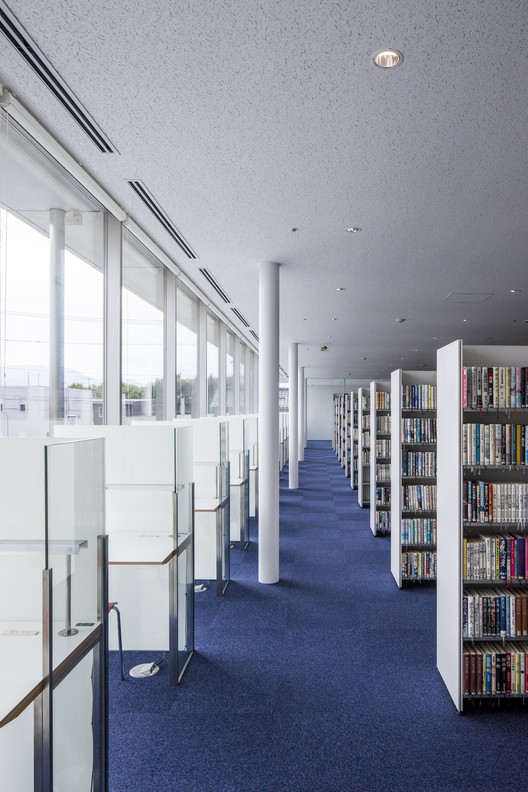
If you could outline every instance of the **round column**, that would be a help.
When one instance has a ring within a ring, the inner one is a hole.
[[[259,515],[258,576],[259,582],[266,584],[276,583],[279,579],[279,265],[275,262],[261,262],[259,266]]]
[[[299,442],[298,437],[299,424],[298,417],[298,343],[290,343],[288,364],[289,370],[289,479],[289,489],[298,489],[298,456],[297,451]]]

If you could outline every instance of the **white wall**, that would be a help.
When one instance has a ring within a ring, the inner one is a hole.
[[[334,386],[332,383],[326,384],[317,384],[308,380],[307,393],[307,440],[332,440],[333,424],[333,402]]]
[[[356,379],[315,379],[308,379],[307,388],[307,440],[332,440],[333,432],[333,396],[338,393],[349,392],[353,390],[357,391],[359,387],[369,387],[369,381]]]

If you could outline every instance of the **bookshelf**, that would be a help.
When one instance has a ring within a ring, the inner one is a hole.
[[[372,533],[376,536],[390,533],[390,515],[391,486],[390,473],[391,468],[390,401],[390,386],[388,382],[371,381],[370,386],[371,447],[370,460],[370,525]]]
[[[437,666],[455,705],[460,712],[470,699],[525,698],[526,654],[528,650],[528,616],[522,602],[528,592],[527,567],[521,569],[522,545],[526,556],[527,517],[526,464],[463,464],[463,424],[528,424],[528,411],[525,407],[489,406],[488,389],[483,398],[481,381],[478,407],[464,407],[464,370],[468,367],[487,367],[494,384],[497,380],[500,367],[528,367],[528,346],[466,346],[459,339],[437,351],[438,406],[437,471],[438,503],[437,507],[438,533],[437,543],[438,565],[437,590]],[[464,495],[473,481],[478,482],[479,500],[470,505],[477,505],[477,515],[472,514],[468,500],[464,501]],[[501,405],[505,404],[504,383]],[[525,669],[521,683],[519,669]],[[490,611],[499,601],[499,610]],[[526,372],[522,378],[526,387]],[[516,623],[520,612],[521,624]],[[519,510],[513,514],[514,504]]]
[[[436,579],[436,510],[433,506],[436,489],[436,372],[406,371],[399,369],[391,373],[391,445],[392,451],[391,486],[391,572],[400,589],[407,582],[416,582]],[[417,496],[419,508],[409,508]]]
[[[359,447],[358,424],[358,394],[356,390],[351,393],[351,472],[350,476],[352,489],[357,490],[358,488],[358,465]]]
[[[339,395],[334,394],[333,401],[333,408],[334,412],[333,417],[333,439],[332,446],[335,453],[339,458],[339,436],[340,414]]]
[[[345,469],[346,465],[346,398],[347,394],[342,394],[339,401],[340,407],[339,436],[339,461],[342,468]]]
[[[352,393],[344,393],[343,418],[343,465],[346,477],[350,477],[351,473],[351,411]]]
[[[358,433],[359,437],[358,454],[358,502],[360,507],[364,508],[370,504],[370,395],[368,389],[361,387],[358,391]]]

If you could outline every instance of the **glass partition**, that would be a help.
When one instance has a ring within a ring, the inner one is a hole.
[[[175,430],[175,477],[177,504],[177,536],[178,552],[176,562],[177,592],[176,610],[178,639],[178,660],[177,675],[180,680],[194,651],[194,495],[192,455],[193,440],[191,427],[182,427]]]
[[[46,567],[45,548],[45,533],[44,440],[0,439],[0,501],[1,505],[0,536],[0,684],[0,752],[1,786],[7,790],[33,791],[34,755],[34,720],[33,705],[36,695],[32,695],[42,679],[43,661],[43,571]]]
[[[163,393],[164,371],[164,335],[165,271],[162,264],[125,228],[123,238],[122,295],[122,424],[130,423],[131,419],[149,421],[162,420],[164,416]]]
[[[240,340],[240,351],[239,374],[239,413],[244,414],[246,411],[246,371],[247,367],[246,362],[246,356],[247,346]]]
[[[101,618],[99,596],[100,571],[98,567],[98,537],[105,533],[104,498],[104,443],[101,438],[47,445],[46,453],[48,562],[53,571],[52,606],[53,617],[52,630],[54,667],[63,669],[61,677],[56,681],[53,693],[53,771],[55,792],[91,792],[94,757],[99,750],[93,738],[94,698],[97,694],[97,683],[94,674],[94,657],[91,650],[101,638]]]

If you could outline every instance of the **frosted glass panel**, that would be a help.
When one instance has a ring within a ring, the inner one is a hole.
[[[93,743],[92,722],[92,683],[91,679],[93,656],[91,651],[65,678],[54,690],[53,697],[53,754],[54,792],[92,792]]]
[[[54,643],[69,639],[57,634],[58,621],[67,629],[66,621],[71,621],[72,627],[77,622],[95,622],[97,618],[97,536],[104,533],[104,444],[101,438],[50,445],[46,448],[47,470],[49,565],[53,570],[53,595]],[[71,619],[67,612],[71,606]],[[64,650],[61,645],[59,654]]]
[[[33,792],[33,707],[31,703],[23,710],[19,710],[20,704],[42,679],[42,572],[46,565],[44,507],[45,509],[44,440],[0,439],[0,670],[0,749],[1,789]]]
[[[42,614],[42,570],[46,567],[45,546],[45,497],[44,456],[45,441],[41,439],[0,439],[0,622],[14,622],[23,621],[36,622],[39,631]]]

